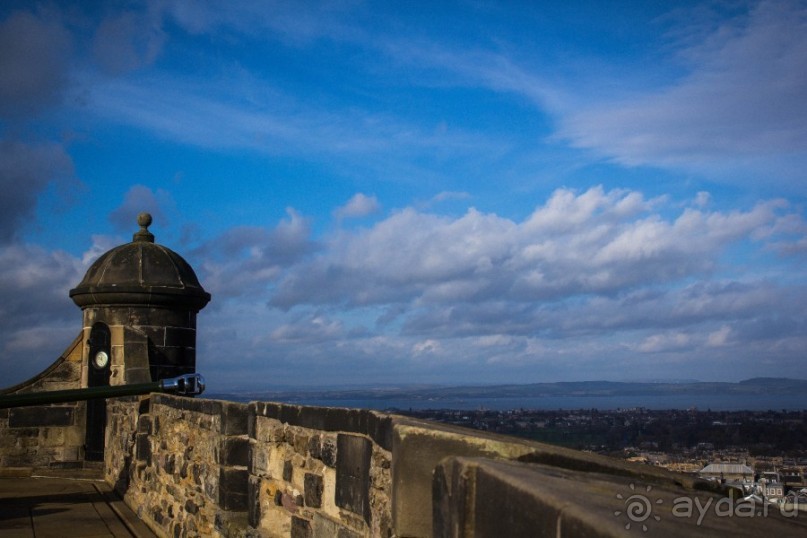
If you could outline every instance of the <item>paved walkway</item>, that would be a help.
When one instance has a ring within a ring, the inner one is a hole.
[[[0,478],[0,538],[40,538],[151,537],[155,536],[117,496],[105,482],[98,480],[83,480],[60,478],[27,477],[23,478]]]

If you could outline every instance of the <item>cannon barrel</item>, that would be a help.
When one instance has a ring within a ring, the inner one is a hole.
[[[0,409],[25,406],[51,404],[103,398],[109,398],[147,394],[153,392],[165,392],[188,396],[199,395],[204,391],[205,383],[202,374],[187,374],[172,378],[168,378],[154,382],[126,385],[88,387],[88,388],[26,393],[18,394],[0,395]]]

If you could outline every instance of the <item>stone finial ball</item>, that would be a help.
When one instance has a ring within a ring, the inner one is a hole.
[[[138,225],[145,228],[152,224],[152,217],[150,213],[146,212],[141,212],[137,217],[137,221]]]

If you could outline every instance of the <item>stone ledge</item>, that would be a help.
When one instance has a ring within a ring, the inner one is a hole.
[[[502,460],[542,463],[575,471],[604,473],[628,478],[648,484],[661,484],[701,490],[718,490],[716,484],[649,466],[637,465],[606,457],[546,444],[439,423],[396,417],[394,429],[392,471],[392,524],[400,536],[432,536],[431,515],[432,472],[441,460],[448,457],[481,457]]]
[[[162,405],[176,409],[189,411],[211,415],[218,415],[222,413],[223,406],[229,403],[217,400],[199,399],[160,393],[154,393],[151,395],[152,401],[152,405]],[[233,403],[229,405],[239,405]]]
[[[29,477],[34,474],[34,467],[0,467],[0,478],[16,478]]]
[[[807,518],[783,517],[776,508],[749,505],[740,506],[742,501],[710,492],[688,490],[671,485],[655,486],[620,476],[576,471],[537,464],[525,464],[477,458],[450,457],[441,462],[436,469],[433,491],[435,506],[433,517],[434,537],[471,536],[573,536],[610,537],[625,536],[627,531],[661,537],[697,536],[787,536],[807,534]]]
[[[0,478],[21,478],[36,477],[59,478],[66,478],[90,480],[103,480],[103,467],[95,462],[88,462],[80,461],[78,462],[63,462],[67,465],[61,466],[39,467],[6,467],[0,468]]]
[[[291,425],[327,432],[339,432],[356,433],[366,435],[382,448],[391,451],[393,435],[392,431],[396,416],[370,410],[329,407],[317,407],[268,402],[252,402],[249,407],[254,410],[255,415],[275,419]],[[253,424],[251,432],[255,432]]]
[[[221,433],[224,435],[234,436],[239,435],[247,435],[249,431],[249,424],[251,421],[251,407],[247,404],[228,402],[222,402],[222,416]]]

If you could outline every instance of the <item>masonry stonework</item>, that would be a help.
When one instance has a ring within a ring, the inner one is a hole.
[[[85,437],[85,402],[77,402],[48,406],[32,406],[0,410],[0,474],[29,474],[35,469],[74,469],[83,467]],[[86,375],[83,369],[83,340],[80,334],[53,364],[41,374],[26,382],[0,391],[0,396],[6,395],[80,388]]]
[[[0,391],[4,395],[144,383],[196,372],[196,315],[210,301],[210,295],[203,289],[190,265],[178,254],[154,241],[154,236],[147,229],[152,220],[150,215],[143,213],[138,216],[139,230],[130,242],[111,249],[94,261],[79,284],[70,291],[70,297],[82,310],[82,330],[64,353],[47,369],[30,380]],[[6,473],[62,468],[96,468],[104,457],[106,443],[115,443],[118,439],[110,439],[104,401],[96,399],[84,402],[0,409],[0,468]]]
[[[146,399],[120,399],[109,404],[109,425],[105,477],[159,536],[229,536],[360,537],[364,536],[393,537],[391,517],[391,453],[364,432],[314,429],[304,421],[285,422],[279,418],[297,409],[266,403],[242,404],[156,395]],[[356,421],[356,411],[318,409],[324,427],[340,428],[366,424],[367,420]]]
[[[702,506],[731,499],[732,492],[710,482],[660,469],[558,447],[366,410],[309,407],[263,402],[244,404],[156,394],[144,399],[133,398],[112,403],[105,477],[159,536],[293,537],[300,538],[571,536],[624,537],[626,521],[613,515],[625,506],[616,495],[632,491],[632,484],[651,489],[670,506],[677,497],[699,498]],[[708,522],[670,517],[653,522],[653,536],[750,536],[775,532],[785,535],[807,533],[807,521],[772,514],[764,519],[711,518]]]
[[[110,333],[111,370],[109,384],[113,385],[143,383],[195,372],[196,364],[196,314],[210,301],[210,294],[204,290],[191,266],[178,254],[170,249],[154,242],[154,235],[147,230],[152,221],[150,214],[143,213],[138,216],[139,231],[133,235],[133,241],[114,248],[100,256],[89,268],[81,282],[70,291],[70,298],[82,309],[85,338],[91,343],[93,329],[98,326],[106,327]]]

